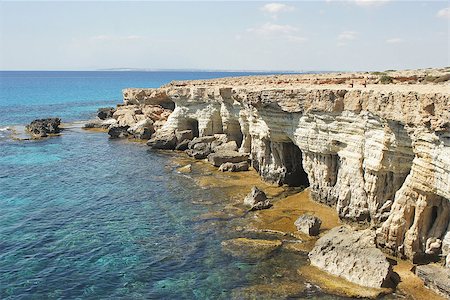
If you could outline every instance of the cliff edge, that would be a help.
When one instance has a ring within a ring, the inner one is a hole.
[[[346,73],[299,75],[256,76],[175,82],[157,89],[127,89],[123,90],[125,106],[140,107],[162,103],[173,110],[164,125],[153,134],[152,140],[175,138],[177,132],[190,130],[198,137],[225,134],[228,141],[235,141],[240,153],[249,153],[252,166],[257,170],[264,180],[277,184],[295,185],[308,182],[314,199],[336,208],[341,219],[369,224],[377,229],[377,244],[387,252],[414,260],[428,260],[440,255],[450,256],[450,89],[448,84],[450,68],[435,70],[421,70],[384,73]]]

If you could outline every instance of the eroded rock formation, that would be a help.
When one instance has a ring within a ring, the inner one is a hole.
[[[153,134],[151,144],[163,144],[172,149],[177,145],[176,133],[189,130],[195,138],[220,134],[226,136],[226,142],[235,141],[239,153],[248,153],[252,165],[265,180],[277,184],[308,185],[315,200],[335,207],[342,219],[373,224],[377,227],[377,243],[391,254],[417,259],[441,254],[443,237],[449,232],[450,210],[450,95],[448,85],[442,84],[392,84],[386,85],[372,84],[369,77],[358,81],[365,80],[364,85],[347,86],[348,80],[327,80],[326,76],[284,76],[236,78],[201,81],[175,82],[158,89],[124,90],[124,99],[127,106],[152,104],[174,104],[172,113],[162,127]]]

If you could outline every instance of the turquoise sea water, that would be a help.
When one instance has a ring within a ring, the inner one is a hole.
[[[301,281],[295,269],[306,262],[306,255],[284,252],[264,260],[249,260],[232,257],[221,250],[221,241],[241,235],[235,229],[243,223],[243,219],[224,210],[229,200],[222,188],[199,188],[192,177],[177,173],[170,153],[150,151],[146,145],[122,140],[110,140],[105,133],[86,132],[73,124],[61,136],[37,141],[18,141],[7,138],[6,125],[25,124],[38,117],[59,116],[66,122],[90,118],[99,106],[112,105],[121,101],[121,89],[127,87],[155,87],[175,79],[207,78],[243,74],[219,73],[81,72],[1,72],[0,123],[3,127],[0,132],[0,299],[229,299],[239,288],[275,283],[279,280],[299,280],[298,284],[308,286],[297,298],[333,299],[339,298],[321,292],[318,288]],[[222,217],[214,217],[220,211]]]

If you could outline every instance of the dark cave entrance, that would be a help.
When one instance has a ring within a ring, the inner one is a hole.
[[[226,133],[229,141],[235,141],[238,147],[238,148],[242,145],[243,137],[243,133],[242,133],[240,124],[237,120],[230,122],[227,126],[227,131]]]
[[[282,147],[282,151],[281,155],[283,163],[286,169],[286,173],[284,178],[283,183],[293,187],[297,187],[301,186],[308,187],[309,185],[308,175],[305,171],[303,167],[303,161],[302,152],[298,146],[291,141],[283,143]]]
[[[194,119],[187,119],[186,122],[186,130],[192,130],[193,136],[195,137],[199,137],[199,124],[198,120]]]

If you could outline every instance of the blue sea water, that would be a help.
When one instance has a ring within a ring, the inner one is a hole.
[[[0,71],[0,125],[25,124],[36,118],[48,116],[59,116],[66,122],[77,120],[85,120],[92,116],[98,107],[115,105],[122,102],[122,89],[130,87],[143,88],[158,87],[173,80],[205,79],[229,76],[241,76],[250,75],[256,73],[234,72],[162,72],[116,71],[96,71],[92,72],[78,71],[37,71],[33,72],[25,71]]]
[[[227,191],[222,188],[201,189],[195,182],[193,177],[179,174],[173,161],[173,154],[151,151],[145,145],[123,140],[110,140],[105,133],[86,132],[73,124],[61,136],[35,141],[20,141],[9,139],[4,128],[0,132],[0,299],[229,299],[238,288],[274,282],[282,277],[297,278],[296,268],[306,261],[306,255],[284,252],[264,260],[249,261],[228,255],[221,250],[221,241],[239,236],[235,229],[244,219],[231,214],[229,218],[214,217],[216,212],[223,212],[227,200]],[[121,89],[127,87],[155,87],[173,80],[243,75],[234,73],[144,72],[0,72],[0,125],[25,124],[38,117],[59,116],[66,122],[87,119],[95,114],[97,107],[121,103]],[[298,298],[338,299],[311,287]]]

